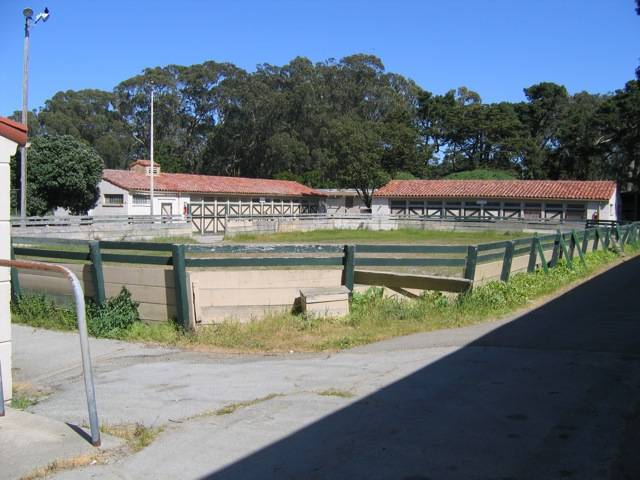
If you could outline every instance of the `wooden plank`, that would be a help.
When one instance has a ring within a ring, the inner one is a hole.
[[[73,294],[71,286],[68,280],[61,276],[57,277],[20,272],[18,275],[22,291],[28,290],[42,294],[66,295],[70,296]],[[92,282],[88,278],[84,281],[80,281],[85,296],[90,297],[94,297],[94,290]]]
[[[70,260],[90,260],[89,252],[84,252],[62,251],[41,249],[22,247],[15,247],[15,256],[25,256],[41,258],[48,258]]]
[[[131,254],[121,254],[103,253],[102,258],[103,262],[127,263],[132,264],[162,265],[172,265],[172,256],[155,256]]]
[[[246,258],[218,258],[196,259],[186,259],[186,266],[195,268],[210,267],[226,267],[249,266],[257,267],[274,266],[321,266],[342,265],[343,262],[342,257],[268,257]]]
[[[466,262],[464,258],[457,259],[437,258],[396,258],[374,257],[356,257],[356,266],[444,266],[461,267],[465,266]]]
[[[95,300],[98,305],[103,305],[106,299],[105,295],[104,280],[102,264],[102,259],[100,247],[100,243],[97,241],[91,241],[89,244],[90,255],[91,259],[91,268],[92,278],[95,289]]]
[[[171,246],[172,248],[172,260],[174,275],[174,289],[176,309],[177,311],[177,319],[180,325],[184,327],[188,327],[189,317],[189,304],[187,294],[185,256],[185,249],[184,245],[179,245],[175,244]]]
[[[293,304],[294,300],[299,296],[301,288],[297,287],[253,288],[223,289],[208,288],[200,282],[192,283],[198,289],[195,291],[198,307],[203,308],[218,306],[222,307],[231,306],[272,305]]]
[[[475,277],[475,273],[477,264],[478,250],[477,246],[471,245],[467,247],[467,257],[466,257],[464,273],[463,275],[465,279],[473,281]]]
[[[354,275],[354,280],[356,284],[381,286],[430,290],[444,291],[460,293],[466,291],[470,288],[472,281],[460,278],[432,276],[370,271],[362,270],[355,270]]]
[[[128,285],[128,284],[146,286],[174,287],[174,282],[172,269],[166,268],[160,268],[132,266],[103,265],[103,270],[106,283],[114,283]]]
[[[201,287],[205,285],[209,288],[220,289],[235,289],[258,288],[276,288],[293,287],[298,289],[306,287],[313,287],[336,286],[341,285],[342,269],[305,269],[283,270],[249,270],[187,271],[189,282],[197,282]]]
[[[364,245],[356,244],[356,251],[363,253],[457,253],[462,254],[466,252],[467,248],[466,246],[446,245]]]
[[[505,282],[509,280],[510,275],[511,271],[513,258],[514,255],[515,243],[512,241],[506,243],[503,259],[503,263],[501,272],[500,279]]]
[[[478,264],[491,262],[502,259],[504,256],[504,252],[499,252],[497,253],[493,253],[481,255],[480,254],[477,258],[477,262]]]
[[[85,246],[89,245],[87,240],[82,240],[62,238],[40,238],[32,237],[16,236],[11,239],[13,244],[20,245],[54,245],[61,246],[59,245],[68,246],[70,245]]]
[[[138,308],[141,320],[161,322],[174,319],[176,318],[176,311],[174,306],[170,306],[158,304],[141,303]]]
[[[344,256],[343,261],[344,265],[343,272],[343,286],[344,284],[351,293],[353,291],[354,281],[354,274],[356,258],[356,247],[352,245],[344,245]]]
[[[244,253],[342,253],[343,249],[343,245],[212,245],[191,245],[185,245],[186,252],[191,253],[211,253],[215,254]]]
[[[135,250],[152,251],[171,252],[171,244],[165,243],[143,242],[107,241],[103,240],[99,242],[102,249],[120,250]]]
[[[501,250],[506,248],[511,242],[509,241],[497,241],[499,242],[495,242],[484,244],[482,244],[478,245],[478,252],[481,252],[495,250],[499,249]]]
[[[145,303],[171,305],[175,305],[175,297],[174,288],[155,287],[135,285],[129,284],[125,285],[117,283],[105,283],[105,293],[107,298],[117,296],[124,285],[131,294],[133,299],[138,302]]]

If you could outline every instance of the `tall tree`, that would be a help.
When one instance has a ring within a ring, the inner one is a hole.
[[[84,214],[96,204],[99,196],[98,184],[102,176],[103,161],[93,148],[69,135],[59,136],[50,136],[46,135],[33,138],[29,150],[29,166],[27,178],[27,203],[28,215],[43,215],[50,212],[58,207],[66,208],[73,214]]]

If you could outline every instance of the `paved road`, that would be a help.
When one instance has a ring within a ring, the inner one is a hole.
[[[333,355],[254,357],[219,356],[93,340],[100,416],[111,423],[136,421],[165,426],[165,432],[148,448],[111,464],[62,473],[57,478],[204,478],[219,479],[276,478],[530,479],[640,479],[640,297],[640,258],[633,259],[519,318],[462,329],[415,335]],[[15,327],[17,374],[55,391],[32,410],[66,421],[79,422],[86,416],[74,336]],[[255,403],[225,415],[206,414],[225,405],[259,399]],[[318,394],[329,388],[353,392],[353,398]],[[54,358],[56,368],[49,368],[46,360]]]

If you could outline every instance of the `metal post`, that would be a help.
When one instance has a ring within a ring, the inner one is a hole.
[[[78,331],[79,331],[83,371],[91,434],[91,442],[93,446],[100,446],[101,442],[96,403],[93,375],[89,348],[87,326],[86,322],[84,294],[77,276],[69,269],[64,266],[35,261],[13,260],[8,260],[0,259],[0,266],[5,267],[14,267],[20,269],[51,271],[64,274],[70,281],[72,285],[76,309]]]
[[[31,16],[25,15],[24,45],[23,56],[23,74],[22,97],[22,124],[26,127],[28,123],[28,76],[29,54],[29,48],[30,26]],[[26,197],[27,171],[27,148],[25,144],[20,150],[21,156],[21,188],[20,211],[20,215],[22,222],[26,217],[27,200]]]
[[[154,214],[154,93],[152,85],[151,94],[151,100],[150,139],[150,163],[151,167],[150,176],[150,215],[153,216]]]

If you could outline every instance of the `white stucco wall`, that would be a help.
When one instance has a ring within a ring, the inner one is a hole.
[[[373,197],[372,202],[372,215],[390,215],[389,201],[387,198]]]
[[[11,366],[11,330],[10,307],[10,269],[0,267],[0,360],[2,371],[3,388],[5,400],[10,400],[12,391]],[[12,141],[0,136],[0,259],[10,259],[10,225],[9,221],[10,213],[10,157],[15,154],[17,145]]]
[[[91,210],[90,214],[94,216],[129,215],[129,207],[132,201],[128,191],[110,183],[104,179],[99,184],[100,197],[99,197],[97,205]],[[122,194],[124,202],[122,206],[104,206],[104,194]]]

